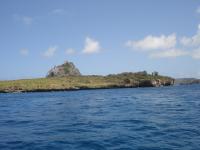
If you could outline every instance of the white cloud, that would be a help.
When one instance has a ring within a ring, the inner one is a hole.
[[[196,11],[198,13],[200,13],[200,6],[199,6]]]
[[[65,15],[66,13],[67,12],[63,9],[57,8],[59,9],[55,9],[51,11],[51,14],[58,15]]]
[[[22,56],[27,56],[29,54],[29,50],[27,49],[22,49],[21,48],[20,53]]]
[[[34,19],[32,17],[28,16],[23,16],[16,14],[13,15],[15,20],[19,21],[27,25],[29,25],[33,23]]]
[[[140,50],[147,53],[151,58],[173,58],[181,56],[188,55],[188,52],[180,49],[176,49],[177,39],[175,34],[171,34],[167,36],[166,35],[156,36],[152,36],[150,35],[145,37],[144,39],[136,41],[128,41],[125,45],[135,50]]]
[[[74,49],[70,48],[68,49],[66,49],[65,52],[67,55],[71,55],[75,53],[76,51]]]
[[[191,47],[196,46],[200,46],[200,25],[198,25],[198,29],[197,33],[193,36],[191,37],[187,37],[185,36],[180,39],[180,42],[183,46],[187,46]]]
[[[150,35],[141,40],[136,41],[132,41],[130,40],[126,43],[126,47],[127,46],[133,49],[140,50],[138,49],[143,50],[151,50],[162,49],[166,49],[175,47],[176,43],[176,35],[174,34],[172,34],[167,36],[163,35],[156,37],[158,36],[154,36]]]
[[[198,29],[196,33],[196,34],[191,37],[187,37],[185,36],[181,38],[180,39],[180,44],[182,44],[182,46],[186,47],[190,47],[191,51],[190,49],[190,54],[189,54],[192,58],[196,59],[200,59],[200,24],[198,25]],[[200,12],[200,8],[199,6],[199,10]]]
[[[193,37],[192,38],[185,37],[185,36],[180,39],[180,43],[185,46],[191,45],[191,43],[193,43],[192,45],[194,44],[194,40]],[[195,38],[195,39],[197,39]],[[196,40],[195,40],[196,41]]]
[[[193,50],[191,54],[192,58],[196,59],[200,59],[200,48],[199,48],[195,50]]]
[[[86,54],[98,53],[100,50],[100,45],[98,41],[93,39],[89,37],[87,37],[85,41],[85,46],[82,52]]]
[[[54,46],[50,47],[45,51],[43,55],[44,55],[44,56],[49,58],[54,56],[56,51],[57,51],[58,47],[57,46]]]
[[[153,58],[175,58],[176,57],[188,55],[189,53],[186,51],[178,49],[171,49],[167,50],[164,50],[155,52],[150,54],[150,57]]]
[[[167,36],[163,35],[159,36],[160,37],[152,36],[150,35],[145,37],[144,39],[136,41],[128,41],[125,45],[135,50],[140,50],[145,53],[151,58],[174,58],[182,56],[186,56],[191,57],[194,59],[200,59],[200,25],[199,23],[198,28],[196,34],[190,37],[182,36],[184,37],[179,37],[177,38],[175,34],[171,34]]]
[[[180,39],[180,43],[184,46],[188,46],[191,47],[196,46],[200,46],[200,34],[197,34],[192,37],[183,37]]]

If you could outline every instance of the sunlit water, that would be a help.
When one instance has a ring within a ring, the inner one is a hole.
[[[32,150],[69,150],[74,149],[83,150],[101,150],[105,149],[112,150],[122,149],[149,150],[199,150],[200,148],[200,85],[194,85],[192,86],[180,86],[156,88],[116,89],[94,90],[90,90],[63,92],[32,93],[14,94],[0,94],[0,149],[4,150],[8,149],[21,150],[31,149]]]

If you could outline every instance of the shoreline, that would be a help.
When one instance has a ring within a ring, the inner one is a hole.
[[[94,90],[109,89],[121,89],[136,88],[159,88],[164,87],[175,86],[173,85],[168,85],[166,86],[119,86],[105,87],[89,88],[90,87],[79,88],[75,88],[59,89],[42,89],[26,90],[6,91],[7,90],[0,91],[0,94],[13,93],[13,94],[16,93],[30,93],[45,92],[60,92],[64,91],[62,92],[69,91],[75,91],[90,90]]]
[[[29,91],[15,91],[11,92],[7,91],[0,91],[0,94],[7,94],[11,93],[9,94],[22,93],[30,93],[45,92],[43,93],[50,92],[60,92],[75,91],[79,91],[90,90],[94,90],[109,89],[126,89],[130,88],[130,89],[145,88],[157,88],[168,87],[173,86],[175,85],[171,85],[169,86],[163,86],[157,87],[153,86],[145,87],[104,87],[100,88],[102,87],[98,88],[81,88],[77,89],[79,88],[75,89],[49,89],[51,90],[45,89],[40,89]]]
[[[64,91],[72,91],[85,90],[106,89],[127,88],[149,87],[153,87],[170,86],[174,85],[174,79],[169,77],[161,76],[154,76],[147,74],[128,73],[124,73],[122,74],[103,76],[78,76],[56,77],[48,78],[28,79],[20,80],[4,81],[0,81],[0,93],[18,93],[39,92]]]

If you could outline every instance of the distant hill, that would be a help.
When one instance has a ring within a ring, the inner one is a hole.
[[[136,72],[135,73],[131,72],[125,72],[118,74],[111,74],[106,76],[94,75],[81,75],[80,71],[76,68],[74,64],[71,62],[66,61],[64,64],[57,66],[53,67],[47,74],[46,78],[30,79],[25,80],[5,81],[0,81],[0,93],[21,92],[31,92],[58,91],[75,90],[90,89],[94,89],[117,88],[128,88],[147,87],[151,87],[170,86],[174,84],[174,79],[169,77],[159,75],[158,71],[151,74],[148,74],[146,71]]]
[[[177,78],[179,79],[175,79],[175,83],[173,84],[178,85],[185,85],[196,84],[200,84],[200,79],[192,78]]]
[[[58,77],[73,76],[79,76],[81,75],[80,71],[76,68],[74,64],[71,62],[66,61],[64,64],[57,66],[53,67],[47,74],[47,77]]]
[[[116,88],[128,88],[147,87],[151,87],[170,86],[174,84],[174,79],[172,78],[158,75],[156,76],[151,75],[144,72],[134,73],[131,72],[127,73],[115,74],[104,76],[94,75],[86,76],[80,75],[82,76],[76,76],[54,77],[43,78],[33,79],[22,80],[8,81],[0,81],[0,93],[22,92],[35,92],[56,91],[79,90],[84,89],[95,89]]]

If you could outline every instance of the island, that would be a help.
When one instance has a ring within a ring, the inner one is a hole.
[[[120,88],[126,88],[147,87],[154,87],[169,86],[173,85],[175,80],[173,78],[159,75],[157,71],[149,74],[145,71],[137,72],[125,72],[117,74],[112,74],[104,76],[100,75],[82,75],[72,62],[66,61],[64,64],[54,67],[48,72],[46,77],[42,78],[32,79],[27,79],[7,81],[0,81],[0,93],[4,93],[33,92],[38,92],[61,91],[75,90],[92,89],[97,89]]]
[[[176,78],[174,84],[177,85],[189,85],[196,84],[200,84],[200,79],[192,78],[178,78],[177,80]]]

